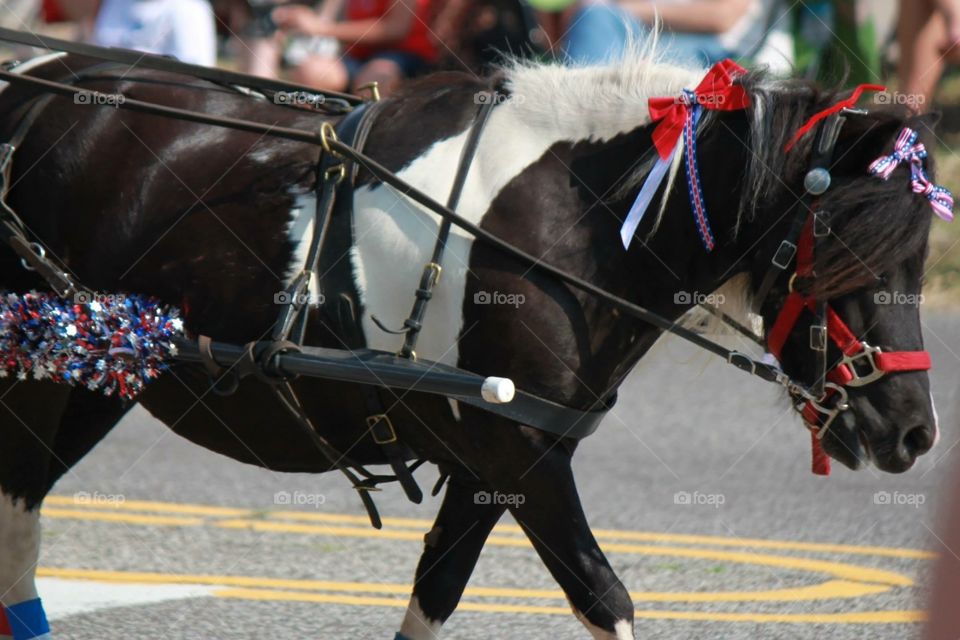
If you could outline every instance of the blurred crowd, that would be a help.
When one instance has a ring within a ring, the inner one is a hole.
[[[660,52],[681,63],[707,65],[727,57],[768,66],[775,72],[802,73],[828,81],[878,82],[889,71],[883,67],[896,60],[900,88],[927,105],[946,66],[960,60],[960,0],[808,0],[799,4],[780,0],[1,0],[0,25],[33,30],[41,22],[67,21],[76,28],[76,36],[95,43],[175,56],[181,60],[205,65],[226,64],[260,76],[284,76],[319,89],[356,91],[376,81],[383,95],[395,90],[402,81],[435,69],[464,67],[478,72],[500,60],[503,54],[560,59],[570,64],[595,64],[615,59],[662,25]]]

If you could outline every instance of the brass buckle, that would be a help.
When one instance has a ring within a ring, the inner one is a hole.
[[[334,166],[328,167],[324,173],[325,180],[330,180],[336,178],[335,182],[338,184],[344,180],[346,176],[346,171],[345,164],[342,162]]]
[[[368,427],[375,443],[379,445],[384,445],[394,443],[398,440],[393,424],[388,415],[384,413],[368,416],[366,420]],[[382,440],[378,438],[377,434],[374,428],[381,421],[385,423],[390,432],[390,437]]]
[[[335,130],[332,124],[328,121],[324,121],[321,125],[320,130],[321,145],[325,152],[339,158],[340,154],[333,150],[329,145],[329,141],[339,141]]]
[[[426,269],[430,269],[433,273],[432,285],[435,286],[439,283],[442,270],[442,266],[435,262],[431,262],[426,265]]]
[[[382,99],[379,90],[379,84],[377,81],[373,81],[357,87],[356,89],[359,93],[359,91],[369,90],[373,101],[378,102]]]
[[[840,363],[846,365],[854,379],[846,383],[847,386],[856,387],[863,386],[871,383],[884,376],[887,373],[879,368],[876,361],[875,354],[881,353],[881,349],[862,342],[862,351],[850,356],[844,355]],[[861,369],[857,369],[858,365]]]

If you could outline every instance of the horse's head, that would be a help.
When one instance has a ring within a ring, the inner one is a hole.
[[[928,121],[888,111],[850,114],[841,122],[836,144],[827,159],[831,184],[821,195],[804,195],[804,181],[816,161],[817,131],[808,134],[789,153],[771,148],[755,159],[755,171],[774,172],[778,179],[758,182],[756,221],[770,221],[758,229],[759,249],[752,271],[771,351],[779,356],[784,371],[814,394],[793,395],[809,426],[821,430],[823,448],[830,456],[855,469],[871,458],[882,471],[903,472],[935,444],[938,424],[928,381],[929,356],[923,351],[919,308],[928,234],[933,212],[928,194],[913,192],[918,178],[909,160],[900,162],[885,179],[869,171],[872,163],[903,145],[904,127],[928,134]],[[837,99],[813,94],[805,106],[757,117],[767,119],[766,131],[782,130],[788,138],[808,116]],[[797,257],[782,271],[777,270],[768,294],[758,290],[770,269],[770,261],[798,215],[807,226],[801,231]],[[933,181],[929,157],[924,161],[925,177]]]

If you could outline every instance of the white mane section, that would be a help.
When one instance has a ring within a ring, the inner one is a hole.
[[[516,62],[506,69],[506,86],[512,96],[507,105],[523,126],[553,134],[564,132],[566,140],[604,141],[650,123],[648,102],[651,97],[679,96],[685,88],[693,89],[705,75],[706,70],[679,66],[658,60],[656,53],[656,38],[651,38],[645,46],[635,42],[629,46],[623,59],[606,65],[577,67]],[[670,194],[682,162],[682,153],[679,145],[670,168],[664,193]],[[657,217],[649,235],[656,232],[666,208],[668,197],[664,197],[659,204]]]
[[[694,88],[706,72],[658,62],[652,57],[616,62],[606,66],[572,67],[557,65],[515,63],[506,70],[506,85],[512,96],[504,107],[510,109],[514,117],[533,129],[551,133],[564,131],[568,140],[604,141],[649,123],[648,99],[659,96],[679,96],[684,88]]]

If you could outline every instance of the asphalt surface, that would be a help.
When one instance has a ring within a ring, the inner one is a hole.
[[[960,452],[957,395],[960,361],[960,315],[932,311],[925,316],[927,345],[934,359],[934,395],[941,416],[942,442],[907,474],[890,477],[872,468],[855,473],[837,466],[826,480],[809,473],[809,439],[777,391],[673,340],[661,341],[623,388],[618,406],[596,435],[584,442],[575,459],[585,509],[622,580],[635,595],[638,638],[907,638],[917,635],[931,558],[921,550],[937,550],[936,525],[944,478]],[[376,496],[383,515],[393,518],[381,535],[364,526],[362,509],[340,475],[284,475],[242,465],[187,443],[138,408],[54,490],[54,498],[45,505],[41,590],[54,621],[55,637],[81,640],[311,638],[391,639],[398,627],[424,534],[439,502],[434,498],[412,506],[395,486]],[[458,639],[519,638],[543,640],[587,637],[531,548],[508,527],[485,550],[470,586],[502,590],[471,593],[445,628],[445,637]],[[431,487],[435,472],[425,469],[419,475],[423,487]]]

